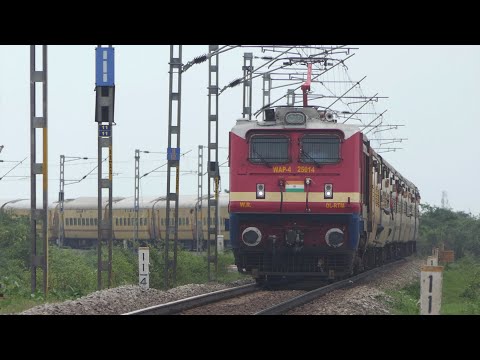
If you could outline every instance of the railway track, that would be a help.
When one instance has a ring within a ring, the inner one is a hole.
[[[336,282],[332,284],[310,291],[281,303],[256,313],[253,315],[278,315],[283,314],[292,309],[308,303],[326,294],[335,290],[347,287],[361,280],[369,277],[375,274],[386,270],[396,265],[405,261],[405,259],[401,259],[374,269],[362,273],[350,278]]]
[[[188,314],[215,314],[228,313],[225,309],[232,309],[245,308],[240,314],[263,315],[276,315],[283,314],[292,309],[308,303],[332,291],[350,286],[361,280],[388,269],[405,260],[402,259],[368,271],[367,271],[353,277],[330,284],[302,294],[298,295],[299,291],[284,292],[267,291],[262,287],[256,284],[251,284],[238,287],[231,289],[226,289],[175,301],[127,313],[122,315],[151,315]],[[264,308],[267,303],[277,303],[269,308]],[[273,294],[278,294],[278,296],[269,296]],[[257,309],[252,311],[252,307]],[[260,311],[257,310],[263,307]]]
[[[226,289],[187,298],[159,305],[126,313],[121,315],[166,315],[177,314],[185,310],[206,305],[235,297],[258,291],[261,288],[256,284],[250,284],[230,289]]]

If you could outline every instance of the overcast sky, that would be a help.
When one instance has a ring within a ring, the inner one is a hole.
[[[392,145],[404,149],[382,154],[384,158],[421,190],[422,202],[440,206],[443,191],[447,191],[450,207],[480,215],[480,205],[476,182],[480,177],[480,150],[475,134],[480,133],[480,46],[359,46],[347,63],[349,76],[355,81],[367,76],[361,85],[365,95],[389,96],[375,105],[379,112],[388,109],[388,123],[406,125],[395,131],[394,137],[409,139]],[[120,46],[116,47],[116,87],[114,139],[113,148],[114,196],[134,196],[134,149],[165,152],[167,146],[169,46]],[[49,202],[58,200],[60,155],[97,158],[97,125],[94,121],[95,99],[95,45],[89,46],[49,46],[49,106]],[[4,146],[0,156],[0,177],[30,154],[30,109],[29,46],[0,46],[0,145]],[[179,187],[182,194],[197,194],[197,150],[199,144],[207,145],[207,64],[203,63],[188,70],[183,77],[181,152],[189,152],[181,161],[182,174]],[[242,88],[239,86],[224,92],[220,98],[219,128],[220,164],[227,160],[228,132],[242,113]],[[28,198],[30,194],[29,158],[0,181],[0,198]],[[220,56],[220,88],[241,75],[244,51],[259,52],[254,49],[237,49]],[[140,196],[158,196],[166,193],[166,173],[151,173],[141,180]],[[94,172],[80,183],[65,186],[65,198],[97,195],[97,176]],[[79,180],[95,167],[97,159],[66,162],[65,180]],[[141,154],[140,171],[142,175],[166,162],[165,154]],[[183,46],[183,63],[207,52],[207,46]],[[253,109],[261,107],[261,80],[254,83]],[[228,167],[221,167],[221,187],[228,190]],[[254,66],[262,65],[261,60],[255,60]],[[41,154],[40,140],[36,153]]]

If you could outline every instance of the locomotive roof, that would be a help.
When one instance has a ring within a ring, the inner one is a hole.
[[[325,120],[326,114],[324,111],[319,111],[314,108],[288,107],[280,107],[275,109],[275,121],[267,121],[240,119],[239,118],[231,131],[242,138],[246,138],[247,132],[251,130],[280,130],[289,129],[293,130],[318,129],[337,129],[341,131],[345,134],[345,139],[349,138],[356,133],[360,132],[359,126],[355,125],[338,123],[332,120]],[[305,123],[297,125],[290,125],[286,123],[284,119],[287,113],[300,112],[305,114]],[[332,116],[329,112],[328,116]]]

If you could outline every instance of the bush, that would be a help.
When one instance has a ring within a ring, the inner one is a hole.
[[[50,267],[49,274],[49,287],[52,294],[60,298],[73,298],[80,297],[96,290],[97,284],[97,280],[96,267],[92,267],[88,257],[91,257],[91,253],[83,254],[79,251],[68,249],[61,249],[54,246],[50,247],[49,263]]]
[[[37,291],[32,296],[31,291],[29,220],[27,217],[12,217],[7,214],[0,213],[0,280],[1,292],[5,295],[12,297],[9,301],[12,306],[17,303],[16,311],[22,311],[21,307],[35,304],[44,300],[42,292],[43,276],[42,268],[37,270]],[[64,248],[59,248],[53,244],[49,246],[49,300],[63,300],[81,297],[97,290],[97,250],[80,250]],[[199,254],[179,249],[177,255],[177,286],[192,283],[204,283],[208,281],[207,258],[205,254]],[[138,255],[119,246],[114,246],[112,256],[112,287],[138,283]],[[150,247],[150,287],[162,289],[164,284],[164,250]],[[228,281],[243,277],[238,274],[227,273],[227,266],[234,263],[232,252],[227,251],[218,255],[218,276],[217,281]],[[103,259],[107,258],[108,248],[103,246]],[[104,271],[103,276],[104,288],[107,281],[107,277]],[[213,277],[215,269],[213,262],[211,267]],[[2,308],[2,312],[9,309]]]

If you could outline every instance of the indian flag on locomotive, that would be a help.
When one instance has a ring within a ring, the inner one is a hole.
[[[288,181],[286,182],[286,186],[285,188],[286,192],[304,192],[304,182],[302,181]]]

